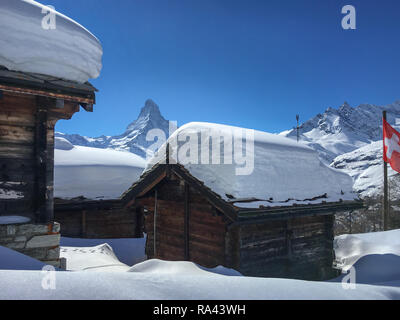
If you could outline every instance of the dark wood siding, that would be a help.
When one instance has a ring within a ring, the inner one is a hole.
[[[73,209],[58,209],[56,203],[55,210],[55,220],[61,224],[61,235],[67,237],[76,237],[97,239],[118,238],[143,238],[142,225],[143,225],[141,212],[134,209],[117,207],[105,209],[101,208]]]
[[[246,275],[269,277],[285,277],[314,280],[329,278],[334,272],[332,268],[333,256],[333,215],[327,215],[323,216],[314,216],[267,222],[260,224],[241,225],[240,230],[240,262],[239,271]]]
[[[0,199],[0,215],[4,214],[11,215],[15,214],[27,216],[34,220],[34,184],[35,172],[34,149],[34,137],[36,101],[35,96],[19,96],[7,93],[3,93],[0,104],[0,187],[4,192],[17,194],[19,198]]]
[[[34,95],[28,95],[4,92],[0,98],[0,188],[2,193],[13,194],[14,197],[3,195],[0,199],[0,215],[20,215],[29,217],[35,222],[49,222],[53,220],[54,141],[54,127],[58,119],[68,119],[80,108],[77,103],[66,101],[63,108],[57,109],[52,109],[43,100]],[[43,110],[39,117],[39,109]],[[40,122],[40,130],[38,130],[38,122]],[[52,99],[49,103],[55,103]]]
[[[145,231],[147,234],[146,253],[149,258],[156,258],[174,261],[190,260],[206,267],[214,267],[218,265],[224,265],[225,261],[225,233],[226,223],[223,218],[222,214],[218,213],[203,197],[192,188],[188,188],[188,227],[185,227],[185,183],[177,177],[173,175],[167,178],[157,186],[157,205],[156,228],[156,253],[154,256],[154,223],[155,191],[151,191],[149,195],[137,201],[136,205],[144,207],[147,211],[145,214]],[[188,247],[188,253],[184,252],[187,245]],[[188,234],[185,235],[186,229]]]

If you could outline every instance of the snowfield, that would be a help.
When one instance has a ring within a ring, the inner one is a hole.
[[[29,0],[1,0],[0,5],[0,65],[12,70],[46,75],[82,83],[86,82],[91,78],[97,78],[102,68],[102,47],[98,39],[82,26],[71,19],[35,1]],[[47,27],[54,21],[54,29]],[[42,27],[43,21],[46,28]],[[50,14],[54,17],[52,21]]]
[[[352,266],[356,269],[356,284],[354,289],[343,287],[341,281],[343,277],[325,282],[319,282],[283,279],[245,277],[233,270],[222,267],[207,269],[190,262],[172,262],[157,260],[150,260],[138,263],[131,267],[119,261],[119,257],[108,244],[98,244],[102,240],[76,239],[65,238],[61,241],[77,247],[62,247],[65,256],[71,260],[69,264],[75,271],[55,272],[55,289],[43,289],[42,282],[47,274],[41,270],[43,263],[8,249],[0,247],[0,293],[0,299],[95,299],[106,300],[111,299],[162,300],[179,299],[186,300],[207,299],[211,300],[232,299],[256,300],[273,299],[305,300],[372,299],[400,299],[400,229],[385,232],[339,236],[335,240],[336,256],[346,271]],[[139,241],[132,255],[141,256],[144,245],[143,239],[115,239],[114,245],[118,247],[126,242],[131,244],[135,241]],[[86,247],[89,243],[95,243],[95,247]],[[127,254],[126,246],[120,253]]]
[[[74,146],[64,139],[57,137],[55,143],[55,164],[54,195],[55,197],[67,199],[82,196],[89,199],[114,199],[120,197],[122,193],[128,189],[140,176],[143,171],[146,164],[145,160],[135,154],[113,150]]]

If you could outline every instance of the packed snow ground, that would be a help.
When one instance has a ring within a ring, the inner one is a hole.
[[[55,162],[54,195],[55,197],[67,199],[82,196],[89,199],[116,199],[132,185],[140,176],[143,171],[146,164],[145,160],[135,154],[113,150],[74,146],[64,139],[57,137],[55,147]]]
[[[354,265],[356,272],[356,285],[354,289],[345,289],[340,280],[344,277],[325,282],[319,282],[295,280],[245,277],[233,270],[221,267],[213,269],[207,269],[190,262],[170,262],[158,260],[148,260],[129,267],[118,260],[118,256],[109,245],[99,244],[101,240],[75,239],[63,238],[63,246],[67,243],[77,245],[70,250],[81,251],[79,255],[70,254],[70,258],[76,272],[55,272],[55,289],[43,289],[42,283],[46,273],[40,271],[44,264],[9,249],[0,247],[0,292],[0,299],[128,299],[149,300],[158,299],[162,300],[175,299],[253,299],[293,299],[297,300],[320,299],[400,299],[400,229],[386,232],[338,236],[335,240],[335,252],[345,270]],[[112,262],[117,268],[113,270],[101,267],[101,258],[104,266]],[[135,247],[141,252],[137,256],[142,255],[144,242]],[[116,239],[114,244],[116,248],[123,243],[122,239]],[[93,242],[95,247],[84,247]],[[126,247],[119,252],[127,253]],[[103,250],[103,258],[98,257]],[[91,268],[96,263],[98,268]],[[141,239],[126,239],[136,241]]]
[[[226,200],[256,198],[263,201],[256,203],[257,207],[261,204],[265,206],[284,205],[296,203],[309,203],[334,202],[340,200],[352,200],[358,197],[351,188],[353,183],[351,177],[344,173],[329,167],[321,162],[316,151],[305,145],[284,137],[264,132],[217,124],[193,122],[185,125],[176,130],[153,158],[148,162],[147,169],[151,168],[154,164],[165,161],[166,155],[166,145],[170,144],[170,161],[180,163],[207,186]],[[322,197],[315,201],[309,200],[317,197]],[[246,202],[245,206],[252,206]]]
[[[98,78],[102,67],[102,47],[98,39],[82,26],[66,16],[44,6],[36,1],[28,0],[1,0],[0,5],[0,65],[4,66],[11,70],[49,75],[58,78],[84,83],[90,78]],[[47,26],[51,26],[50,30]]]

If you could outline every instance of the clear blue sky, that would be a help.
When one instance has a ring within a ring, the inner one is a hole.
[[[276,132],[291,128],[295,123],[296,112],[304,121],[330,107],[336,107],[347,101],[353,106],[363,103],[388,104],[400,99],[400,0],[374,0],[201,0],[46,0],[41,3],[54,5],[57,10],[69,16],[85,26],[101,40],[104,50],[103,69],[100,78],[91,82],[99,89],[94,113],[81,112],[68,121],[59,121],[57,131],[93,136],[119,134],[136,118],[146,99],[151,98],[159,105],[164,116],[170,120],[177,120],[179,125],[192,121],[216,122]],[[341,26],[341,8],[348,3],[354,5],[357,11],[357,30],[343,30]]]

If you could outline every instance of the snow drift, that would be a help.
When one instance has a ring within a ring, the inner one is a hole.
[[[355,279],[357,283],[372,284],[400,287],[400,230],[393,230],[389,231],[360,234],[348,234],[339,236],[335,238],[334,245],[335,253],[338,264],[346,273],[352,266],[355,271]],[[341,280],[341,277],[335,281]]]
[[[302,144],[281,136],[263,132],[217,124],[205,123],[189,123],[176,130],[155,156],[148,163],[147,170],[157,163],[165,161],[166,155],[166,145],[169,144],[171,161],[182,164],[194,176],[203,182],[225,200],[255,198],[261,200],[254,205],[285,205],[304,202],[309,203],[315,203],[324,201],[331,202],[341,200],[352,200],[357,197],[352,190],[352,178],[346,174],[325,165],[319,160],[317,152]],[[220,141],[214,137],[223,137]]]
[[[73,81],[84,83],[90,78],[97,78],[102,68],[102,47],[98,39],[82,26],[66,16],[35,1],[29,0],[1,0],[0,5],[0,64],[11,70],[42,74]],[[48,14],[55,14],[55,29],[46,29],[42,27],[42,22]]]
[[[75,146],[69,145],[64,138],[56,138],[55,161],[54,196],[60,198],[71,198],[82,196],[91,199],[101,198],[102,199],[110,199],[117,198],[139,178],[146,164],[145,160],[134,154],[127,152],[121,152],[112,150]]]

